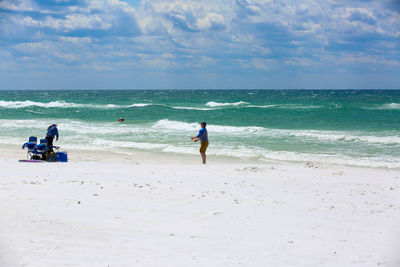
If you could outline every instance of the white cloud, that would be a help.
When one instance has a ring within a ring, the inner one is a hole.
[[[30,0],[15,0],[11,1],[7,0],[2,0],[0,3],[0,9],[2,9],[14,11],[31,11],[36,10],[36,5]]]
[[[297,1],[291,0],[208,0],[199,1],[191,0],[144,0],[133,7],[127,3],[119,0],[92,0],[80,1],[79,5],[39,6],[33,0],[13,1],[0,1],[0,8],[14,11],[3,13],[4,17],[0,19],[0,39],[13,41],[7,48],[11,50],[16,59],[23,59],[38,65],[42,62],[57,62],[58,66],[96,71],[115,70],[122,68],[133,70],[138,69],[158,70],[163,71],[180,69],[184,72],[196,69],[234,71],[277,72],[288,66],[292,69],[309,70],[316,65],[322,69],[333,68],[344,69],[353,64],[363,64],[397,66],[400,34],[400,17],[398,13],[385,7],[382,1],[334,1],[312,0]],[[358,49],[363,55],[357,54]]]
[[[400,60],[392,59],[384,59],[376,55],[371,55],[360,52],[356,53],[341,53],[338,56],[337,60],[337,64],[348,65],[361,64],[365,67],[369,67],[380,66],[385,65],[393,67],[400,67]]]
[[[284,63],[287,65],[294,66],[301,66],[306,67],[315,66],[316,64],[316,62],[308,58],[292,57],[290,58],[285,59]]]
[[[208,13],[205,17],[197,19],[196,21],[196,25],[198,29],[203,30],[210,29],[214,27],[218,28],[219,26],[221,27],[225,27],[226,24],[225,21],[224,17],[220,14],[212,13]]]
[[[114,69],[116,68],[108,63],[100,62],[102,63],[96,62],[92,62],[94,63],[80,65],[79,68],[80,69],[85,70],[90,72],[94,71],[99,72],[104,72],[116,70]]]
[[[66,32],[79,29],[87,29],[94,30],[92,29],[106,30],[111,28],[112,24],[103,21],[101,17],[97,15],[69,14],[71,15],[66,15],[66,19],[59,19],[48,16],[43,20],[36,20],[29,16],[21,17],[13,17],[12,20],[15,24],[17,24],[29,27],[33,27],[50,28],[55,30],[60,31]]]
[[[89,44],[93,41],[91,37],[70,37],[60,36],[59,39],[62,42],[69,42],[75,44]]]
[[[174,61],[170,59],[156,56],[152,57],[148,57],[140,61],[141,65],[148,68],[157,70],[162,69],[167,69],[174,68],[178,66],[177,62]]]
[[[38,43],[31,42],[27,42],[29,43],[22,43],[14,45],[13,48],[18,51],[26,53],[36,53],[47,50],[49,49],[49,45],[45,43],[41,43],[37,42]]]
[[[201,31],[217,29],[223,29],[226,27],[227,23],[226,19],[232,17],[232,11],[225,5],[226,1],[215,2],[215,1],[189,1],[176,0],[172,1],[148,0],[144,0],[141,6],[137,11],[137,15],[143,32],[147,34],[156,33],[161,33],[166,32],[170,34],[175,34],[180,31]]]
[[[273,62],[273,60],[267,59],[258,58],[254,58],[251,60],[251,64],[255,69],[262,70],[269,70],[271,69],[271,65]]]
[[[232,59],[231,62],[235,64],[239,64],[242,68],[249,69],[255,69],[261,71],[268,71],[272,69],[277,64],[276,60],[272,59],[258,58],[252,58],[250,59]]]
[[[111,28],[113,24],[105,22],[101,16],[97,15],[72,14],[71,14],[67,15],[65,19],[56,19],[52,17],[48,16],[45,21],[44,21],[39,24],[43,27],[53,28],[57,30],[66,32],[79,29],[88,29],[92,30],[97,29],[102,30],[106,30]]]
[[[51,54],[57,58],[63,59],[69,61],[78,61],[80,58],[79,57],[75,55],[70,53],[65,53],[55,52]]]

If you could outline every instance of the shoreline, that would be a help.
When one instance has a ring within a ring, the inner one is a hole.
[[[147,164],[198,164],[202,165],[200,155],[182,154],[167,152],[144,151],[136,150],[132,152],[126,153],[119,151],[90,150],[86,149],[70,149],[66,150],[61,147],[60,151],[68,151],[68,162],[78,162],[82,161],[95,162],[121,162]],[[222,164],[248,164],[269,166],[276,165],[310,168],[346,168],[380,170],[387,170],[400,171],[400,168],[365,166],[357,166],[346,164],[325,163],[309,161],[300,162],[275,160],[276,161],[268,161],[256,159],[243,159],[235,157],[223,156],[207,155],[207,165]],[[21,149],[21,146],[15,145],[6,145],[2,144],[0,151],[0,159],[8,160],[13,159],[17,161],[20,159],[26,159],[26,150]]]

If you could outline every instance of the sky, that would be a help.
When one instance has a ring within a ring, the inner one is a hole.
[[[400,0],[301,0],[204,0],[200,1],[182,0],[103,0],[0,0],[0,89],[164,89],[400,89]]]

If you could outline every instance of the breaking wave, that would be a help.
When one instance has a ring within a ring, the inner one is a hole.
[[[400,103],[388,103],[390,104],[385,104],[379,107],[378,108],[378,109],[389,110],[400,110]]]
[[[13,109],[20,109],[32,107],[49,108],[57,108],[66,109],[71,108],[114,109],[135,108],[139,108],[151,106],[156,106],[170,108],[180,110],[191,110],[208,111],[217,109],[233,107],[242,108],[260,108],[265,109],[269,108],[286,109],[312,109],[321,108],[321,106],[313,106],[290,104],[277,104],[255,105],[242,101],[230,103],[220,103],[212,101],[205,104],[205,107],[200,107],[196,106],[192,107],[188,106],[170,106],[161,104],[153,103],[134,103],[129,105],[105,104],[89,104],[77,103],[61,101],[41,102],[37,102],[28,100],[24,101],[8,101],[0,100],[0,108]],[[399,107],[400,110],[400,104]]]
[[[279,129],[251,126],[210,125],[207,126],[212,144],[209,151],[210,155],[248,159],[302,162],[306,161],[357,166],[387,167],[400,168],[400,160],[396,153],[392,155],[388,154],[364,152],[369,151],[387,149],[397,151],[400,144],[400,136],[392,132],[382,133],[374,133],[370,132],[313,130]],[[68,149],[78,149],[99,150],[129,153],[134,153],[134,149],[158,152],[188,154],[198,154],[198,146],[193,144],[189,138],[197,133],[200,127],[199,122],[188,122],[164,119],[153,122],[134,124],[111,122],[91,122],[63,119],[57,121],[60,132],[60,145]],[[0,143],[25,143],[29,135],[44,136],[45,130],[49,124],[48,120],[36,119],[28,120],[0,120]],[[293,150],[294,145],[300,145],[306,148],[300,151]],[[334,148],[335,154],[325,150],[327,146]],[[354,147],[364,148],[355,153]],[[340,151],[335,149],[340,147]]]
[[[140,107],[144,107],[152,105],[156,105],[149,103],[137,103],[129,105],[103,104],[105,105],[95,104],[87,104],[73,103],[61,101],[43,102],[37,102],[28,100],[24,101],[6,101],[0,100],[0,108],[6,108],[17,109],[30,107],[53,108],[83,108],[106,109],[114,109],[123,108]]]
[[[386,104],[378,105],[368,106],[364,106],[360,107],[363,109],[370,110],[400,110],[400,103],[388,103]]]
[[[242,101],[231,103],[220,103],[212,101],[211,101],[207,103],[206,106],[213,107],[220,107],[233,106],[237,106],[247,104],[249,103]]]

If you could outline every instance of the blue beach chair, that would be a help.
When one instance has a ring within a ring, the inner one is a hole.
[[[22,149],[27,148],[27,160],[28,158],[33,156],[34,149],[37,143],[37,137],[33,136],[29,137],[27,144],[26,142],[22,147]]]
[[[40,144],[42,144],[46,146],[45,151],[45,153],[42,154],[44,154],[48,151],[49,161],[57,161],[58,156],[57,156],[59,148],[58,146],[48,146],[48,142],[47,139],[40,139]],[[42,155],[43,159],[44,157],[44,155]],[[53,152],[55,153],[50,153]]]
[[[30,138],[29,136],[29,141],[27,142],[32,143],[36,145],[37,143],[37,137],[33,136],[31,136]]]
[[[25,143],[22,147],[22,149],[27,148],[27,159],[43,159],[47,148],[47,141],[46,139],[42,139],[40,140],[40,144],[37,144],[37,137],[32,136],[30,137],[29,138],[29,142]]]
[[[37,138],[33,136],[32,136],[30,137],[29,138],[29,142],[25,143],[22,147],[22,149],[27,148],[27,160],[39,161],[43,160],[42,161],[46,160],[54,162],[54,161],[61,162],[67,162],[68,160],[67,152],[60,152],[58,151],[60,147],[56,146],[49,146],[47,145],[48,143],[46,139],[40,139],[39,144],[37,144]],[[56,151],[53,150],[55,149]],[[48,153],[47,155],[45,154]]]
[[[48,142],[47,139],[40,139],[40,144],[44,144],[46,147]]]
[[[44,144],[39,144],[35,146],[33,152],[34,155],[43,156],[43,155],[46,151],[46,145]]]

